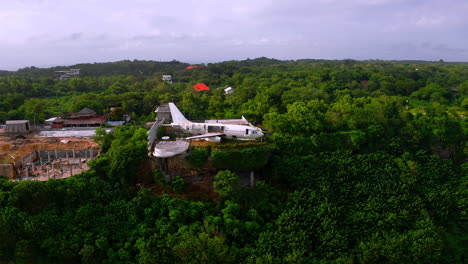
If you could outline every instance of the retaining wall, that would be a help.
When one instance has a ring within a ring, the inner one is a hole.
[[[5,176],[9,178],[9,179],[13,179],[15,175],[14,167],[13,164],[0,164],[0,176]]]

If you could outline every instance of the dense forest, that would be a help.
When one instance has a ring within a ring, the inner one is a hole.
[[[66,68],[81,68],[80,78],[58,81],[52,75],[65,67],[42,69],[31,67],[14,72],[0,72],[0,122],[11,119],[27,119],[41,122],[47,118],[88,107],[105,114],[112,107],[122,107],[123,112],[132,114],[133,123],[96,137],[103,149],[102,155],[91,163],[89,171],[65,180],[11,182],[1,178],[0,187],[0,262],[32,263],[380,263],[465,263],[468,259],[468,168],[467,163],[468,65],[442,62],[325,60],[303,60],[287,61],[259,58],[245,61],[229,61],[204,65],[200,68],[186,69],[189,64],[178,62],[127,61],[77,65]],[[266,131],[265,140],[271,150],[268,164],[256,170],[261,179],[254,187],[241,187],[234,169],[218,171],[214,183],[215,197],[185,195],[188,183],[180,177],[166,183],[158,171],[154,171],[154,185],[164,189],[161,195],[150,188],[137,189],[136,184],[142,161],[147,158],[147,129],[138,125],[154,119],[154,106],[172,101],[176,103],[189,119],[238,118],[242,115]],[[200,82],[207,84],[211,91],[195,91],[191,86]],[[161,74],[172,74],[173,84],[161,81]],[[227,86],[235,88],[233,94],[223,94]]]

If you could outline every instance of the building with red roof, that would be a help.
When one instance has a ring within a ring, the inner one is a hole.
[[[198,83],[194,85],[193,84],[193,88],[197,91],[206,91],[211,89],[205,84],[203,83]]]

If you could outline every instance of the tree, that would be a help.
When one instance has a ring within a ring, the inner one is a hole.
[[[215,191],[218,192],[221,197],[226,198],[230,196],[236,192],[239,189],[240,185],[240,180],[236,175],[236,174],[231,172],[228,170],[223,170],[225,171],[220,171],[216,174],[214,183],[213,184]]]
[[[204,232],[196,233],[189,231],[181,234],[179,242],[173,248],[174,255],[179,259],[180,263],[203,263],[210,263],[214,264],[219,263],[234,263],[234,260],[229,251],[229,247],[225,243],[225,239],[219,235],[210,236],[209,234]]]

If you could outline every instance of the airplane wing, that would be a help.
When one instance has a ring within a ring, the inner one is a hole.
[[[206,133],[206,134],[195,136],[185,138],[188,140],[195,139],[207,138],[214,137],[226,136],[225,135],[224,133]]]

